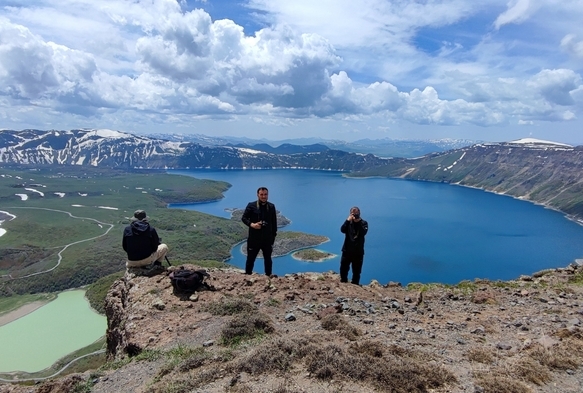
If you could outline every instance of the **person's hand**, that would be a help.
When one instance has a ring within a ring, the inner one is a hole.
[[[352,220],[353,222],[354,218],[353,214],[350,214],[347,219],[347,221],[351,222]]]
[[[261,229],[262,226],[260,222],[255,222],[257,223],[251,223],[250,226],[254,229]]]

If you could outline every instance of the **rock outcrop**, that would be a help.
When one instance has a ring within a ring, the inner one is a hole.
[[[575,264],[563,269],[555,269],[509,282],[463,282],[456,286],[382,284],[374,281],[364,287],[340,283],[337,273],[295,274],[271,278],[259,275],[245,276],[239,269],[209,269],[213,290],[187,295],[174,294],[167,275],[152,277],[123,277],[111,287],[107,299],[108,333],[108,355],[110,359],[141,358],[140,354],[150,351],[169,353],[178,348],[191,348],[195,354],[170,367],[171,360],[155,363],[155,375],[145,376],[139,391],[163,391],[170,385],[183,384],[189,388],[181,391],[221,392],[228,391],[275,391],[290,392],[335,391],[340,388],[352,392],[392,391],[395,386],[408,386],[403,380],[406,375],[419,387],[393,391],[476,392],[518,391],[555,392],[579,392],[583,387],[583,330],[583,288],[577,283],[582,274],[580,267]],[[250,307],[247,313],[265,316],[271,328],[254,338],[248,337],[229,343],[226,334],[239,313],[225,311],[239,302]],[[360,370],[357,359],[366,360],[374,369],[377,358],[388,364],[406,364],[409,369],[400,371],[404,375],[394,375],[384,370]],[[113,371],[95,385],[94,392],[116,391],[120,371]],[[222,303],[225,312],[217,312],[216,307]],[[154,364],[143,360],[136,364]],[[288,365],[281,369],[278,362]]]
[[[209,269],[211,290],[176,295],[166,274],[151,277],[127,275],[114,283],[109,291],[106,302],[108,322],[107,337],[108,364],[99,370],[65,376],[33,386],[0,385],[0,392],[22,393],[90,391],[94,393],[117,392],[347,392],[545,392],[575,393],[583,391],[583,268],[575,264],[565,268],[548,270],[506,282],[480,280],[462,282],[455,286],[414,284],[404,287],[395,282],[381,283],[377,281],[361,286],[340,282],[336,273],[289,274],[283,277],[247,276],[237,269]]]

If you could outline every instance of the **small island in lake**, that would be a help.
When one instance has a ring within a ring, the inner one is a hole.
[[[331,253],[311,248],[309,249],[304,249],[294,252],[292,255],[293,258],[299,260],[309,262],[322,262],[328,259],[334,258],[336,255]]]
[[[272,257],[278,257],[300,250],[316,246],[324,243],[330,240],[328,237],[297,232],[279,231],[274,244]],[[245,255],[247,255],[246,242],[241,244],[241,252]],[[261,251],[257,258],[263,258]]]

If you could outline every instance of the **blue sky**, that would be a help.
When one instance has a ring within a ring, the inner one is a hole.
[[[364,138],[425,139],[450,138],[502,141],[528,137],[583,145],[583,2],[579,0],[360,0],[249,0],[245,1],[105,0],[4,0],[0,2],[0,129],[43,129],[104,128],[139,134],[168,133],[245,136],[273,140],[313,137],[351,141]]]

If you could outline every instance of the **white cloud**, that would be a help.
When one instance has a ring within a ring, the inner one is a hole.
[[[378,122],[385,131],[388,123],[401,122],[424,125],[516,125],[544,121],[578,121],[583,110],[581,64],[568,62],[583,57],[582,30],[583,7],[576,0],[519,0],[515,1],[495,0],[488,4],[466,0],[438,0],[427,2],[371,0],[307,1],[251,0],[245,4],[262,27],[247,33],[236,20],[220,19],[200,9],[184,12],[184,3],[171,0],[126,1],[122,0],[39,0],[29,5],[0,8],[0,119],[9,126],[44,128],[103,127],[133,132],[144,128],[193,129],[206,120],[269,125],[273,127],[298,127],[302,120],[348,121],[362,124]],[[322,133],[335,128],[328,123],[321,123]]]
[[[561,41],[560,46],[565,50],[572,55],[578,58],[583,58],[583,40],[578,40],[576,34],[567,34]]]
[[[557,70],[543,70],[532,78],[529,83],[550,103],[563,106],[574,105],[574,100],[570,93],[579,88],[582,81],[581,76],[571,70],[559,69]]]
[[[527,19],[535,12],[536,8],[535,2],[531,0],[513,0],[508,3],[508,8],[504,13],[500,14],[494,23],[495,28],[498,29],[506,24],[515,23],[515,24],[523,22]]]

